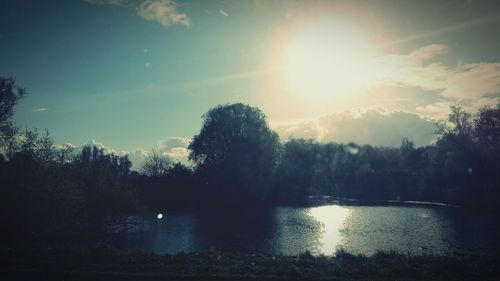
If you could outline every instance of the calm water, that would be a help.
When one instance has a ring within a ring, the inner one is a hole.
[[[497,214],[473,214],[465,215],[457,208],[410,206],[351,206],[329,205],[309,208],[297,208],[281,207],[274,209],[272,213],[261,219],[259,225],[230,222],[201,221],[197,216],[189,214],[164,215],[163,219],[157,219],[156,214],[149,215],[131,216],[127,219],[135,226],[126,233],[120,234],[117,241],[119,247],[126,249],[140,249],[161,254],[182,252],[203,251],[208,249],[258,251],[294,255],[308,250],[316,254],[333,254],[338,248],[343,248],[352,253],[372,254],[377,250],[396,250],[400,252],[416,254],[424,253],[445,254],[458,252],[463,253],[500,252],[500,230]]]

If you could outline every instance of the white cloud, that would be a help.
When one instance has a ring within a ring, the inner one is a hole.
[[[155,21],[161,24],[166,27],[173,25],[178,25],[191,26],[191,20],[186,14],[182,13],[177,10],[177,4],[172,0],[145,0],[138,8],[138,12],[141,17],[147,20],[151,21]]]
[[[189,153],[187,148],[183,148],[179,147],[177,148],[172,148],[168,154],[171,157],[178,161],[179,161],[182,159],[187,159]]]
[[[71,143],[64,143],[62,144],[55,144],[54,147],[55,149],[70,148],[76,150],[77,148],[77,146]]]
[[[185,137],[170,137],[166,139],[158,142],[157,146],[160,151],[168,151],[169,149],[176,148],[180,147],[185,148],[189,145],[190,139]]]
[[[432,44],[415,50],[411,52],[408,56],[410,59],[409,61],[415,64],[421,65],[425,63],[438,55],[447,53],[449,51],[449,47],[445,45],[439,44]]]
[[[95,146],[99,149],[103,149],[104,153],[109,154],[114,154],[119,156],[123,156],[128,154],[130,152],[126,151],[119,151],[109,146],[105,145],[102,143],[98,142],[95,140],[89,140],[88,142],[83,145]]]
[[[70,148],[73,149],[73,155],[77,155],[82,152],[81,151],[84,146],[95,146],[99,149],[103,149],[103,152],[107,154],[113,154],[119,156],[132,155],[128,151],[118,150],[115,149],[102,143],[98,142],[95,140],[89,140],[89,141],[79,146],[69,142],[60,144],[55,144],[53,147],[56,149]],[[131,163],[135,164],[133,160],[130,157],[129,159],[133,162]]]
[[[170,137],[157,143],[156,147],[158,151],[170,157],[175,161],[178,161],[185,164],[188,163],[188,158],[189,152],[187,148],[190,142],[190,139],[185,137]]]
[[[157,22],[166,27],[174,25],[178,25],[191,26],[191,18],[185,14],[178,11],[177,8],[177,3],[173,0],[146,0],[137,2],[132,0],[83,0],[89,4],[98,5],[127,6],[136,6],[138,3],[137,12],[139,16],[146,20]],[[147,53],[149,49],[145,48],[143,52]]]
[[[55,145],[55,147],[62,147],[66,145],[72,146],[74,149],[76,154],[80,153],[83,146],[89,145],[90,146],[95,146],[100,149],[103,149],[104,153],[109,154],[113,154],[119,156],[123,156],[128,155],[129,159],[132,163],[131,170],[135,171],[139,171],[141,167],[144,162],[145,156],[147,155],[147,151],[143,150],[138,150],[130,152],[123,150],[117,150],[112,147],[96,141],[97,140],[90,140],[79,147],[70,143]]]
[[[147,155],[148,151],[144,150],[135,150],[137,151],[129,152],[128,155],[129,159],[132,163],[132,165],[131,170],[138,171],[140,171],[143,164]]]
[[[227,17],[229,15],[226,11],[222,10],[219,10],[219,13],[225,17]]]
[[[324,142],[329,142],[331,141],[341,143],[354,142],[360,144],[369,144],[379,146],[392,146],[396,147],[400,145],[402,137],[407,137],[411,140],[418,146],[428,145],[435,141],[436,135],[434,135],[435,127],[434,122],[421,118],[416,114],[400,111],[394,111],[390,112],[380,108],[356,112],[350,111],[338,112],[323,116],[307,121],[285,124],[281,124],[273,126],[280,136],[284,140],[290,137],[303,138],[312,138]]]
[[[423,116],[427,116],[432,118],[436,120],[446,120],[448,119],[448,115],[450,112],[450,103],[445,101],[440,101],[442,102],[438,102],[424,106],[420,106],[416,108],[416,112],[420,115]]]
[[[80,153],[82,147],[86,145],[95,146],[102,150],[107,154],[114,154],[120,156],[128,155],[129,159],[132,163],[131,170],[140,171],[141,168],[150,149],[138,149],[134,151],[117,150],[112,147],[99,142],[95,140],[90,140],[79,147],[70,143],[60,144],[55,145],[56,148],[61,148],[64,146],[70,146],[74,148],[76,153]],[[185,164],[189,164],[188,156],[189,154],[187,147],[191,139],[183,137],[170,137],[166,139],[159,141],[155,147],[159,153],[170,156],[173,161]]]
[[[155,149],[159,152],[170,157],[173,161],[178,162],[185,164],[189,164],[188,158],[189,152],[187,148],[191,139],[184,137],[170,137],[160,141],[156,144]],[[105,153],[112,153],[121,156],[125,155],[129,155],[129,159],[132,161],[132,170],[139,171],[142,166],[144,162],[145,158],[150,151],[145,149],[140,149],[133,151],[118,151],[110,147],[98,142],[92,140],[87,143],[89,145],[95,145],[99,148],[103,148]]]
[[[440,100],[428,105],[417,107],[416,111],[423,116],[434,119],[445,119],[449,110],[449,106],[453,104],[459,104],[469,111],[474,112],[481,106],[493,106],[500,100],[496,94],[500,93],[500,63],[480,63],[458,64],[454,67],[450,67],[441,62],[437,62],[439,56],[448,52],[449,48],[444,45],[433,44],[416,50],[406,55],[391,55],[380,57],[377,60],[381,83],[394,84],[401,86],[419,87],[427,91],[435,91],[440,96]]]

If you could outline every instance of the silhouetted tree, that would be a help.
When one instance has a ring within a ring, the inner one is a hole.
[[[36,147],[36,154],[35,156],[38,161],[43,165],[48,165],[55,160],[55,155],[54,144],[53,140],[50,136],[48,130],[46,130],[45,133],[37,138]]]
[[[455,137],[466,138],[471,136],[473,130],[473,126],[471,118],[471,114],[465,111],[461,106],[457,105],[453,105],[450,107],[451,111],[448,118],[448,123],[441,121],[437,123],[438,130],[438,134],[444,137],[448,137],[453,136]]]
[[[189,146],[190,152],[189,158],[195,162],[197,171],[213,204],[221,203],[228,204],[234,204],[236,208],[243,208],[245,203],[266,201],[270,194],[270,182],[278,156],[280,143],[277,134],[270,129],[267,123],[265,115],[258,108],[239,103],[226,105],[221,105],[211,109],[203,116],[203,124],[199,134],[195,136]]]
[[[481,149],[484,155],[488,157],[499,157],[500,149],[500,103],[494,108],[484,108],[480,110],[477,116],[474,120],[474,134],[478,141]]]
[[[68,163],[72,160],[74,156],[73,154],[75,150],[76,147],[72,144],[68,143],[60,145],[54,148],[55,162],[60,165],[62,165],[66,163]]]
[[[0,130],[0,152],[8,159],[12,158],[13,155],[20,150],[21,144],[19,140],[20,132],[19,134],[19,129],[10,122],[7,122]]]
[[[18,130],[10,120],[14,112],[13,109],[17,103],[26,93],[24,89],[16,85],[15,80],[10,77],[0,77],[0,152],[9,158],[20,148],[17,145]]]
[[[26,93],[24,89],[16,85],[15,80],[9,77],[0,77],[0,127],[1,129],[12,116],[13,114],[13,108],[17,103],[19,99],[23,97]]]
[[[165,176],[174,163],[169,156],[158,152],[154,147],[149,154],[148,152],[143,165],[141,169],[142,173],[148,176],[154,177],[158,177]]]
[[[283,149],[281,159],[278,166],[276,177],[276,184],[275,199],[282,203],[302,203],[307,197],[313,193],[313,183],[316,179],[328,174],[328,172],[321,174],[323,170],[318,156],[322,156],[321,145],[316,140],[295,139],[291,139],[283,145]]]

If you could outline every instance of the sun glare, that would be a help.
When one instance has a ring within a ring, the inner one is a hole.
[[[350,210],[344,207],[333,205],[328,206],[323,206],[312,208],[310,209],[309,214],[311,216],[319,222],[321,223],[322,230],[320,240],[321,248],[321,252],[329,255],[334,253],[338,246],[341,242],[341,237],[340,230],[344,227],[344,223],[345,223],[350,214]]]
[[[354,26],[343,22],[331,21],[323,21],[307,26],[294,37],[286,51],[286,71],[288,83],[291,90],[299,94],[308,96],[314,99],[323,100],[338,98],[352,93],[368,85],[373,78],[371,63],[374,57],[374,51],[364,34]]]

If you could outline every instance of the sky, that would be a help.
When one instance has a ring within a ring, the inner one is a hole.
[[[180,161],[186,160],[189,140],[201,129],[203,112],[219,104],[241,102],[259,107],[267,116],[270,124],[285,142],[290,137],[314,138],[320,141],[353,142],[397,147],[404,135],[420,146],[429,144],[436,140],[434,123],[447,117],[450,105],[459,104],[472,113],[485,106],[496,106],[500,97],[500,6],[498,1],[455,0],[449,1],[266,1],[83,0],[43,1],[0,0],[0,76],[13,76],[19,85],[26,88],[29,94],[16,106],[14,120],[20,127],[48,129],[57,144],[70,143],[78,146],[91,142],[116,153],[129,153],[136,167],[152,146]]]

